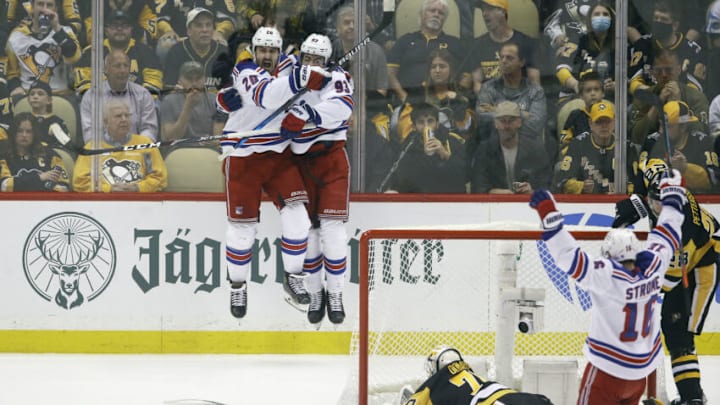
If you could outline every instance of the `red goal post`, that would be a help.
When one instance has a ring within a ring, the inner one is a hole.
[[[359,322],[351,337],[351,352],[357,359],[357,372],[352,375],[341,400],[346,404],[356,394],[360,405],[396,404],[396,396],[402,386],[409,383],[415,387],[427,377],[423,373],[424,359],[437,344],[448,344],[459,348],[479,372],[519,389],[525,384],[523,371],[532,360],[570,359],[576,363],[575,379],[579,381],[584,363],[580,350],[585,338],[589,317],[586,308],[580,308],[581,293],[571,283],[552,281],[548,263],[548,256],[542,250],[541,233],[537,224],[493,223],[470,228],[375,229],[364,232],[360,239],[359,264]],[[544,289],[539,322],[545,325],[544,329],[530,335],[520,333],[515,327],[518,312],[529,302],[522,296],[507,298],[510,290],[524,292]],[[599,248],[608,228],[570,226],[571,233],[592,256],[599,256]],[[513,300],[514,312],[508,312],[507,300]],[[511,341],[509,349],[495,343]],[[647,232],[637,232],[640,239],[646,239]],[[511,317],[511,326],[499,320]]]

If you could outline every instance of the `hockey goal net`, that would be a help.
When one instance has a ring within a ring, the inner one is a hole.
[[[585,364],[581,351],[589,326],[590,297],[552,262],[536,224],[494,223],[472,229],[383,229],[366,231],[362,236],[360,249],[359,324],[352,334],[350,351],[357,363],[340,400],[344,404],[397,405],[399,389],[408,384],[415,388],[427,377],[424,371],[425,359],[433,348],[442,344],[453,346],[460,350],[476,372],[515,388],[547,395],[557,404],[575,404],[579,380]],[[601,242],[607,230],[570,229],[585,250],[592,255],[599,255]],[[519,332],[520,323],[529,328],[528,333]],[[554,371],[558,374],[552,378],[543,378]],[[551,384],[556,392],[547,392]]]

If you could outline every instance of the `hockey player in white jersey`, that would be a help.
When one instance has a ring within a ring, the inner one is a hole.
[[[349,162],[345,148],[347,136],[348,122],[353,111],[353,83],[349,74],[339,67],[334,67],[329,82],[319,90],[305,93],[289,111],[282,122],[283,132],[288,139],[292,139],[291,148],[294,154],[309,197],[308,211],[312,222],[312,228],[309,234],[304,270],[307,275],[306,284],[310,299],[307,316],[310,323],[319,328],[326,311],[330,322],[337,325],[344,321],[345,313],[342,299],[347,265],[347,238],[345,223],[348,219],[349,193]],[[300,62],[302,66],[327,66],[332,52],[332,43],[326,35],[310,34],[301,45]],[[302,129],[308,123],[314,124],[315,129]]]
[[[589,291],[593,304],[590,329],[583,351],[588,361],[581,383],[578,405],[607,404],[638,404],[645,389],[647,376],[657,368],[663,357],[660,333],[660,296],[663,278],[675,252],[681,245],[681,227],[684,217],[682,206],[687,201],[679,172],[675,171],[674,177],[665,177],[661,182],[660,197],[664,208],[643,249],[631,229],[613,229],[606,235],[602,248],[602,258],[592,258],[580,248],[577,242],[563,226],[563,216],[556,208],[552,195],[547,190],[537,190],[531,195],[530,206],[536,209],[541,219],[544,232],[542,237],[557,265],[562,268],[583,288]]]
[[[218,107],[230,114],[224,130],[228,137],[221,144],[225,158],[223,168],[226,179],[226,204],[228,223],[226,238],[226,259],[231,288],[231,314],[238,319],[244,317],[247,310],[247,281],[259,219],[259,210],[263,190],[270,197],[279,210],[282,229],[281,246],[285,274],[283,284],[290,303],[296,306],[305,306],[311,302],[303,283],[302,272],[310,223],[305,205],[308,201],[307,193],[289,148],[290,140],[280,135],[281,115],[267,124],[267,128],[278,128],[278,132],[257,136],[242,138],[242,132],[252,130],[286,101],[305,87],[312,90],[318,90],[330,75],[322,68],[293,66],[292,60],[282,54],[282,39],[276,28],[261,27],[252,38],[252,51],[242,50],[232,74],[233,86],[219,91],[217,98]]]

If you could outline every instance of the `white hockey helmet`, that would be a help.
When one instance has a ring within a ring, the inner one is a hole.
[[[440,345],[433,349],[427,358],[425,368],[428,376],[432,376],[447,365],[456,361],[464,361],[459,351],[452,347],[445,345]]]
[[[272,27],[259,27],[255,33],[252,38],[252,51],[255,55],[255,48],[258,46],[276,48],[282,51],[282,45],[283,41],[281,36],[279,32],[276,28]]]
[[[332,54],[332,44],[329,38],[325,35],[313,33],[309,35],[301,45],[300,52],[301,50],[301,61],[302,59],[302,54],[310,54],[324,57],[324,63],[327,64]]]
[[[635,261],[637,253],[642,249],[640,243],[635,234],[632,230],[625,228],[617,228],[608,232],[603,241],[601,249],[601,253],[603,257],[616,260],[620,262],[631,260]]]

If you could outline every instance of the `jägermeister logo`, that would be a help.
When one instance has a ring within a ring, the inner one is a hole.
[[[23,267],[26,278],[34,290],[44,299],[53,302],[64,309],[72,309],[99,296],[111,282],[116,267],[116,253],[113,241],[106,229],[98,222],[89,216],[74,212],[62,212],[46,218],[35,227],[26,240],[23,251]]]

